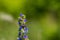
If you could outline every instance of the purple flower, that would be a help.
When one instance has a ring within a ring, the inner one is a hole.
[[[28,38],[28,36],[26,35],[24,35],[23,38]]]
[[[26,20],[25,18],[24,22],[28,21]]]
[[[21,16],[23,16],[22,12],[20,15]]]

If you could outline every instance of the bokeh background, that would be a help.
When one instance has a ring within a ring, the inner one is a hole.
[[[0,40],[17,40],[18,30],[19,26],[18,25],[18,18],[20,13],[22,13],[26,15],[27,23],[26,24],[29,29],[28,35],[30,40],[60,40],[60,0],[0,0]]]

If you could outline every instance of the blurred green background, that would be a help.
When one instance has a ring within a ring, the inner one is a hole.
[[[60,0],[0,0],[0,40],[17,40],[18,30],[19,26],[18,25],[18,21],[17,23],[20,12],[21,13],[22,13],[26,15],[27,23],[26,22],[28,29],[29,27],[29,30],[28,35],[30,40],[60,40]]]

